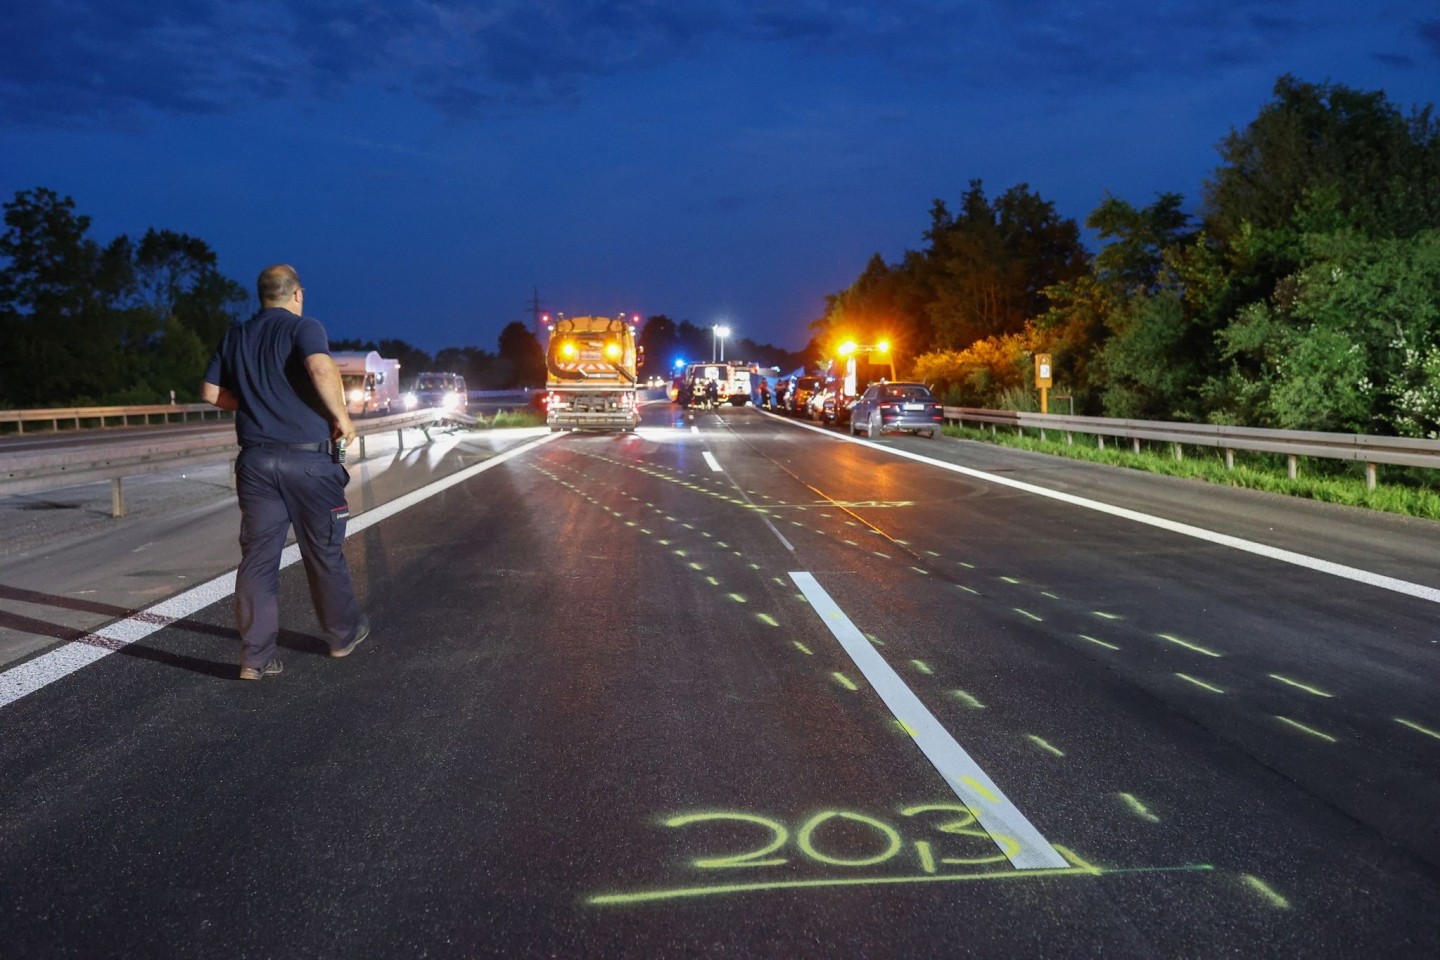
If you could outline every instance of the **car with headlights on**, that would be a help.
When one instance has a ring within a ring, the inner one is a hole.
[[[931,437],[943,426],[943,412],[941,404],[926,385],[915,382],[893,382],[879,381],[869,385],[851,408],[849,426],[852,435],[863,432],[873,440],[888,432],[910,432]]]
[[[468,392],[465,379],[461,374],[450,372],[423,372],[418,374],[406,398],[406,409],[425,408],[438,408],[447,413],[465,413],[468,408]]]

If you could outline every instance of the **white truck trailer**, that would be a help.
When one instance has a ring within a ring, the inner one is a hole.
[[[385,415],[400,409],[400,363],[396,360],[381,357],[377,351],[359,352],[340,351],[331,353],[342,377],[348,413],[352,416]]]

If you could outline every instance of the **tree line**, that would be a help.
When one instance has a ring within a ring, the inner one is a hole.
[[[0,408],[137,404],[198,401],[198,387],[210,355],[231,324],[253,313],[257,305],[249,289],[219,273],[216,254],[204,240],[168,230],[148,229],[137,242],[124,234],[103,245],[89,236],[91,218],[78,212],[74,200],[42,187],[17,193],[4,207],[6,228],[0,243]],[[471,389],[507,389],[545,385],[544,348],[525,324],[517,321],[501,329],[495,352],[475,346],[448,347],[431,354],[402,339],[332,339],[331,350],[375,351],[400,362],[403,380],[428,369],[462,373]],[[647,350],[646,376],[665,376],[676,360],[709,358],[711,331],[658,313],[644,322],[639,341]],[[802,362],[799,355],[742,338],[725,344],[728,356],[791,370]]]
[[[231,324],[255,311],[255,299],[247,288],[220,273],[215,252],[204,240],[168,230],[150,229],[137,241],[124,234],[103,245],[89,236],[90,218],[77,212],[74,200],[42,187],[17,193],[4,207],[5,232],[0,239],[0,406],[9,408],[137,404],[198,401],[198,386],[210,356]],[[374,350],[401,361],[402,377],[432,369],[463,373],[472,389],[498,389],[543,385],[545,377],[543,350],[523,322],[502,329],[495,353],[474,346],[445,348],[433,356],[402,340],[332,340],[333,350]]]
[[[908,374],[936,385],[950,404],[1035,410],[1032,356],[1051,354],[1056,393],[1070,394],[1077,414],[1434,437],[1440,426],[1440,129],[1429,105],[1404,113],[1381,93],[1307,82],[1285,75],[1275,83],[1272,99],[1244,129],[1231,131],[1219,144],[1220,164],[1206,180],[1198,213],[1188,213],[1181,193],[1163,193],[1143,207],[1107,194],[1083,222],[1102,242],[1093,255],[1081,243],[1079,226],[1023,183],[992,199],[979,179],[971,181],[955,211],[935,200],[923,246],[891,264],[876,254],[851,286],[828,297],[812,343],[823,353],[845,338],[890,337]]]

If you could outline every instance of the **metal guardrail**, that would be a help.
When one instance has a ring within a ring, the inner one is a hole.
[[[109,480],[112,486],[112,517],[124,516],[123,478],[170,471],[182,467],[232,460],[239,454],[233,432],[226,431],[200,437],[157,437],[153,435],[127,442],[86,443],[82,440],[60,452],[0,452],[0,495],[20,494]],[[420,429],[428,442],[430,429],[453,418],[433,408],[420,411],[356,421],[360,462],[366,458],[365,436],[395,430],[402,450],[404,429]]]
[[[229,419],[232,415],[207,403],[163,404],[93,407],[72,407],[14,410],[0,410],[0,424],[13,424],[16,433],[25,434],[26,424],[48,424],[43,432],[59,432],[62,423],[70,423],[73,430],[89,426],[103,428],[116,425],[127,426],[135,422],[142,424],[168,423],[176,418],[184,422],[194,417],[198,419]]]
[[[1223,450],[1227,469],[1233,469],[1235,450],[1286,454],[1290,478],[1298,477],[1298,458],[1307,457],[1364,462],[1368,488],[1375,488],[1379,464],[1440,469],[1440,440],[1307,431],[1297,431],[1165,421],[1149,421],[956,407],[944,407],[943,416],[948,421],[988,424],[993,430],[1004,425],[1022,432],[1025,428],[1064,433],[1070,443],[1074,434],[1093,435],[1102,448],[1106,437],[1129,439],[1138,454],[1141,441],[1170,442],[1176,460],[1183,458],[1183,446],[1203,446]]]

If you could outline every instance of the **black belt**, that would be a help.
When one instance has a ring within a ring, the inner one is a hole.
[[[331,448],[331,441],[319,442],[295,443],[265,442],[247,445],[242,449],[283,450],[289,450],[328,453]]]

